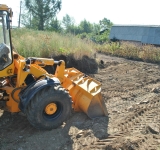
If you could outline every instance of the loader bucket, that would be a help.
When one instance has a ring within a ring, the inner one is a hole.
[[[101,83],[95,80],[90,77],[85,75],[85,74],[74,68],[68,68],[70,69],[66,69],[64,75],[63,87],[68,90],[72,98],[73,102],[73,107],[75,111],[82,111],[87,114],[90,118],[94,118],[102,116],[106,116],[108,114],[107,111],[104,101],[102,100],[101,89]]]

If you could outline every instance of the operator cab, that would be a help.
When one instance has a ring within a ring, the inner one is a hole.
[[[12,55],[11,51],[10,38],[10,23],[9,16],[7,11],[0,11],[0,71],[4,69],[12,63]]]

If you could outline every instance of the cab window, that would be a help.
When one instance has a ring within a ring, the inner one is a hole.
[[[2,70],[8,66],[12,63],[11,48],[10,41],[9,32],[7,24],[7,12],[3,11],[0,11],[0,70]]]

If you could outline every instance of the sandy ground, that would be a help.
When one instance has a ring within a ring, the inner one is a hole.
[[[41,131],[37,130],[30,125],[25,116],[21,114],[11,114],[7,112],[0,112],[0,149],[3,150],[72,150],[87,150],[91,149],[96,150],[100,149],[113,150],[160,150],[160,77],[160,67],[159,65],[135,61],[128,60],[120,58],[107,56],[98,53],[97,58],[101,63],[97,74],[92,74],[91,76],[102,83],[102,94],[109,114],[107,117],[103,117],[91,120],[83,113],[73,113],[71,117],[68,121],[58,128],[50,131]]]

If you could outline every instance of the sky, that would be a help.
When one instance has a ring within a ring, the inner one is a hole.
[[[136,25],[160,25],[160,16],[159,18],[160,10],[159,8],[160,4],[160,0],[62,0],[62,7],[61,11],[57,14],[57,18],[61,21],[66,14],[67,14],[75,19],[75,23],[78,24],[83,20],[85,19],[90,22],[93,23],[97,23],[104,18],[108,19],[115,24]],[[6,4],[10,7],[11,7],[14,13],[13,21],[13,25],[16,26],[18,25],[18,20],[20,4],[20,0],[0,0],[0,4]]]

